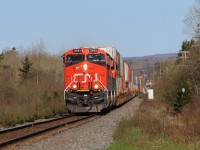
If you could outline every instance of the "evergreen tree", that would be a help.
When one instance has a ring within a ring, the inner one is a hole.
[[[187,40],[182,42],[182,44],[181,49],[182,47],[181,51],[189,51],[195,43],[196,42],[192,39],[193,40],[187,41]]]
[[[23,68],[19,68],[20,73],[19,76],[24,79],[28,79],[30,77],[30,73],[31,67],[33,63],[30,62],[28,57],[27,55],[22,63],[23,66],[21,67]]]
[[[173,108],[174,112],[181,112],[182,107],[189,103],[192,99],[193,91],[192,93],[192,88],[188,81],[188,77],[185,78],[183,74],[180,78],[180,80],[177,86],[176,93],[175,101],[173,103]]]
[[[187,40],[182,42],[181,49],[177,55],[177,64],[181,64],[184,60],[184,63],[186,58],[182,57],[182,53],[187,51],[191,51],[194,45],[195,45],[195,41],[193,39],[189,41],[187,41]]]

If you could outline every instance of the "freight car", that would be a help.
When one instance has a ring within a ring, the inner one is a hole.
[[[82,112],[101,112],[101,111],[124,102],[128,97],[132,96],[136,93],[131,80],[131,73],[130,68],[127,63],[125,63],[116,48],[109,46],[104,47],[83,47],[76,49],[72,49],[64,53],[63,57],[64,71],[64,99],[67,107],[69,111],[77,113]]]

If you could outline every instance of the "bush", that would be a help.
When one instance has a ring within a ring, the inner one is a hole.
[[[158,98],[164,99],[169,105],[169,106],[168,110],[174,114],[181,112],[182,108],[192,100],[193,95],[193,91],[188,74],[187,73],[186,68],[180,68],[176,67],[170,72],[170,76],[168,75],[167,77],[167,75],[162,78],[158,84],[159,84],[158,89],[157,88],[160,97]],[[183,92],[182,90],[184,89],[185,91]]]
[[[174,113],[180,112],[183,106],[184,106],[189,103],[192,99],[192,88],[187,77],[183,74],[181,72],[177,78],[176,76],[175,83],[173,83],[175,88],[170,88],[167,92],[166,97],[165,97],[168,102],[170,102],[170,104]]]

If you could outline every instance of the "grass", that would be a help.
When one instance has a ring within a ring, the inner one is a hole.
[[[65,111],[65,107],[61,100],[56,100],[52,98],[52,99],[47,102],[42,99],[43,98],[40,99],[36,97],[32,97],[32,99],[30,99],[24,98],[24,99],[20,101],[17,100],[8,104],[6,103],[1,103],[0,110],[0,124],[2,124],[4,126],[12,126],[26,122],[30,122],[41,118],[48,118],[52,117],[57,114]]]
[[[136,129],[133,127],[126,127],[122,126],[122,128],[121,128],[124,135],[119,139],[117,139],[115,143],[108,148],[108,150],[148,150],[156,150],[154,149],[161,150],[196,150],[200,147],[200,143],[187,144],[183,144],[179,143],[179,144],[173,142],[173,141],[166,137],[161,135],[159,136],[150,137],[142,131],[140,129]]]
[[[198,101],[195,101],[186,107],[182,112],[182,113],[176,116],[170,115],[167,110],[166,104],[160,101],[155,100],[153,101],[144,101],[141,105],[136,115],[132,119],[128,120],[123,120],[119,125],[113,136],[115,141],[108,149],[109,150],[156,150],[196,150],[200,148],[200,138],[199,130],[200,126],[199,117],[198,111],[193,111],[198,108],[200,105]]]

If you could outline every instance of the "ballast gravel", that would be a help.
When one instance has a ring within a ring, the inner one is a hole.
[[[69,129],[58,134],[50,136],[49,137],[36,142],[32,142],[24,144],[17,144],[19,145],[13,147],[14,149],[21,150],[42,150],[40,149],[47,150],[103,150],[109,147],[114,141],[112,136],[115,130],[119,123],[125,119],[129,119],[129,118],[133,117],[139,106],[142,101],[142,100],[136,97],[134,99],[127,103],[123,106],[109,113],[108,114],[90,122],[89,122],[77,127]]]

